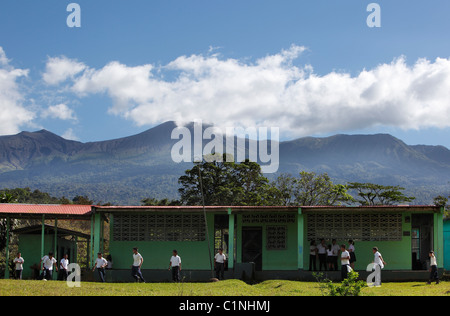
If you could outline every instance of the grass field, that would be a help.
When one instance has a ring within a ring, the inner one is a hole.
[[[169,283],[149,283],[145,284],[127,283],[104,284],[100,283],[81,283],[81,288],[69,288],[65,282],[49,281],[28,281],[0,280],[0,296],[318,296],[322,295],[318,283],[273,280],[264,282],[254,285],[250,285],[238,280],[230,280],[213,283],[183,283],[179,284]],[[439,285],[414,282],[407,283],[386,283],[378,288],[365,288],[361,293],[365,296],[450,296],[450,282],[443,282]]]

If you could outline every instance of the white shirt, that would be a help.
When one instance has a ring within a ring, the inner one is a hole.
[[[107,265],[107,261],[106,259],[102,257],[103,258],[97,258],[96,261],[96,266],[97,268],[101,268],[105,265]]]
[[[326,254],[326,247],[321,244],[320,243],[317,247],[319,255],[320,254]]]
[[[334,256],[334,254],[333,250],[328,250],[327,248],[327,256]]]
[[[222,253],[222,255],[219,253],[217,253],[215,257],[215,261],[218,263],[224,263],[224,262],[226,259],[226,257],[224,253]]]
[[[333,245],[332,244],[332,249],[333,255],[331,256],[337,256],[340,250],[340,246],[337,244]]]
[[[437,266],[437,260],[435,256],[431,256],[433,257],[430,257],[430,266]]]
[[[61,259],[60,263],[60,267],[63,269],[67,270],[68,269],[69,261],[69,260],[64,258],[62,259]]]
[[[355,252],[355,248],[353,244],[351,244],[351,246],[350,244],[348,248],[349,252],[352,251],[350,252]]]
[[[176,267],[180,265],[181,263],[181,259],[178,255],[176,256],[172,256],[170,260],[171,264],[172,267]]]
[[[378,252],[376,252],[374,256],[374,264],[378,264],[381,268],[384,268],[384,265],[380,257],[381,257],[381,254]]]
[[[346,259],[350,257],[350,255],[348,251],[346,250],[341,253],[341,264],[344,265],[349,265],[350,263],[349,259]]]
[[[310,246],[310,255],[316,255],[316,251],[317,247],[315,246]]]
[[[23,270],[23,266],[24,260],[22,257],[17,258],[17,256],[14,260],[14,262],[16,265],[16,270]]]
[[[45,269],[49,270],[53,270],[53,265],[58,262],[57,261],[54,257],[51,259],[50,260],[49,256],[44,256],[42,259],[43,264]]]
[[[133,254],[133,258],[134,262],[133,261],[133,266],[137,267],[141,266],[141,261],[143,258],[140,253],[136,253],[138,254]]]

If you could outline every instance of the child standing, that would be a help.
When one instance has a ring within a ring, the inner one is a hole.
[[[437,267],[437,260],[433,250],[429,252],[430,262],[430,275],[429,280],[427,284],[431,284],[431,282],[435,281],[437,285],[438,283],[439,285],[439,279]]]
[[[329,271],[333,271],[335,270],[334,263],[334,251],[333,253],[332,245],[328,245],[327,250],[327,261],[328,269]]]
[[[15,276],[16,280],[22,280],[22,276],[24,259],[21,257],[21,253],[18,253],[16,258],[14,259],[15,267]]]
[[[178,254],[177,250],[173,250],[173,254],[170,260],[169,267],[169,271],[172,270],[172,280],[175,282],[180,282],[181,261],[181,259],[178,255]]]

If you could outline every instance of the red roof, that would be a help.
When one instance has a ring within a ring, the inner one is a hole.
[[[59,215],[76,215],[81,216],[90,214],[93,206],[87,205],[48,205],[26,204],[17,204],[11,203],[9,204],[0,204],[0,214],[26,214]]]

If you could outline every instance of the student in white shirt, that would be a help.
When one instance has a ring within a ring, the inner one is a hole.
[[[169,267],[169,271],[172,270],[172,280],[175,282],[180,282],[181,261],[181,259],[178,254],[177,250],[173,250],[173,254],[170,260]]]
[[[333,239],[332,242],[332,256],[334,268],[335,271],[338,271],[338,255],[340,250],[340,246],[337,243],[336,239]]]
[[[429,252],[430,262],[430,275],[429,280],[427,284],[431,284],[431,282],[435,281],[437,285],[438,283],[439,285],[439,278],[437,266],[437,260],[433,250]]]
[[[24,259],[21,257],[21,253],[18,253],[16,258],[14,259],[15,267],[15,279],[18,280],[22,280],[22,276]]]
[[[101,252],[98,253],[98,258],[97,258],[94,266],[92,270],[93,272],[97,267],[97,269],[101,282],[103,283],[107,282],[105,280],[105,268],[107,265],[108,261],[104,258],[103,257]]]
[[[136,281],[137,282],[142,281],[140,282],[145,283],[145,280],[142,274],[141,269],[144,260],[142,256],[138,251],[138,248],[134,247],[136,248],[133,248],[133,264],[131,268],[132,268],[132,276]]]
[[[341,245],[341,276],[342,280],[343,280],[347,279],[348,275],[349,268],[350,264],[350,253],[346,250],[346,246],[344,245],[345,244]]]
[[[327,249],[327,260],[328,270],[331,271],[335,270],[334,263],[334,255],[332,247],[332,245],[330,244]]]
[[[316,271],[316,261],[318,254],[318,250],[316,244],[317,243],[313,240],[310,244],[310,254],[309,267],[309,271],[313,271],[312,270]]]
[[[226,257],[224,253],[223,252],[223,248],[219,248],[219,252],[215,255],[214,261],[214,265],[216,273],[216,278],[220,280],[223,280],[224,278],[224,272]]]
[[[53,276],[53,267],[55,267],[56,272],[58,272],[57,261],[53,256],[53,252],[49,252],[48,256],[44,256],[41,260],[39,265],[40,267],[42,263],[42,272],[43,270],[42,279],[45,280],[52,280]]]
[[[326,262],[327,256],[326,251],[327,247],[324,239],[322,239],[321,238],[320,243],[317,247],[318,251],[319,263],[319,271],[322,271],[322,266],[323,266],[325,271],[327,271],[327,266]]]
[[[67,281],[68,273],[68,264],[69,266],[68,254],[65,254],[61,260],[60,262],[59,275],[58,280],[65,281]]]

